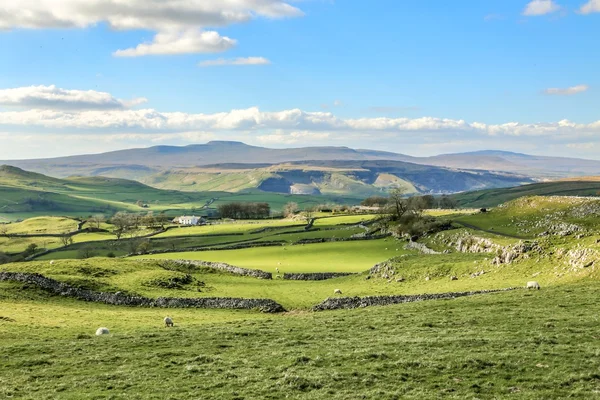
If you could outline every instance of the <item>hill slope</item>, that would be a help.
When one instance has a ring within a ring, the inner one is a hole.
[[[453,195],[461,207],[493,207],[511,200],[526,196],[598,196],[600,193],[600,180],[593,181],[589,177],[590,181],[566,180],[551,182],[530,184],[516,187],[484,190],[470,192]]]
[[[250,164],[263,163],[278,164],[287,162],[317,160],[325,161],[338,160],[366,161],[371,160],[387,160],[442,167],[525,173],[533,177],[562,177],[600,174],[600,161],[553,157],[536,156],[500,151],[484,151],[454,154],[447,154],[429,157],[414,157],[407,155],[389,152],[343,147],[313,147],[282,149],[273,149],[247,145],[240,142],[214,141],[208,143],[183,146],[158,146],[147,148],[122,150],[98,154],[73,156],[48,159],[0,161],[7,164],[57,177],[63,177],[71,175],[102,175],[127,178],[136,180],[169,169],[211,165],[219,163],[235,163]]]
[[[252,189],[258,189],[262,191],[280,193],[340,195],[363,197],[387,192],[390,188],[399,186],[404,188],[409,193],[449,193],[486,188],[514,186],[532,181],[525,177],[507,174],[497,174],[484,171],[471,171],[455,170],[395,161],[327,161],[317,160],[315,161],[301,161],[270,165],[238,164],[221,164],[197,168],[178,168],[156,174],[142,179],[144,183],[157,188],[193,191],[221,190],[235,192]]]

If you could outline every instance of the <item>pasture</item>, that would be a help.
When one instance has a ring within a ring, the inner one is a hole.
[[[272,398],[331,399],[374,398],[380,399],[487,398],[575,398],[584,399],[597,398],[600,385],[596,329],[600,308],[593,299],[600,286],[596,280],[588,283],[553,287],[537,292],[518,291],[445,301],[436,301],[344,311],[274,315],[231,311],[142,309],[106,306],[50,297],[39,291],[22,292],[17,285],[0,283],[0,333],[3,339],[0,349],[0,397],[25,399],[164,398],[241,399]],[[112,334],[102,337],[94,337],[95,328],[107,325]],[[175,328],[163,328],[162,319],[168,313],[175,321]]]
[[[267,298],[282,304],[288,312],[268,315],[257,311],[127,307],[85,302],[51,294],[31,284],[0,281],[0,397],[30,399],[161,398],[245,399],[268,398],[326,399],[549,398],[597,398],[600,391],[597,324],[600,307],[595,297],[600,287],[599,251],[594,205],[566,199],[531,198],[518,201],[484,214],[441,216],[450,220],[467,222],[487,231],[459,228],[428,235],[418,241],[444,254],[425,254],[405,249],[406,241],[393,238],[294,245],[302,238],[349,237],[366,230],[353,226],[369,216],[340,216],[318,219],[312,231],[287,221],[217,224],[211,237],[206,227],[170,229],[191,234],[150,238],[153,248],[178,249],[202,244],[209,250],[117,258],[59,259],[77,257],[78,246],[94,245],[106,253],[114,243],[125,246],[131,241],[101,241],[102,233],[92,233],[89,241],[83,241],[34,261],[1,265],[1,271],[39,273],[79,288],[112,293],[119,292],[152,298],[167,297],[192,298],[217,297]],[[389,306],[319,312],[309,311],[328,297],[345,297],[455,292],[518,287],[512,291],[446,300],[433,300]],[[349,276],[322,281],[264,280],[201,267],[173,264],[170,259],[218,261],[273,272],[355,272]],[[509,263],[492,264],[495,255],[520,243],[519,239],[498,235],[512,232],[527,236],[535,246]],[[458,251],[454,244],[460,238],[485,239],[497,247],[490,252]],[[582,225],[577,234],[537,236],[539,232],[561,222]],[[218,250],[230,243],[256,243],[279,240],[281,245],[233,250]],[[523,288],[530,279],[539,282],[543,289],[529,291]],[[111,335],[97,337],[93,334],[100,325],[110,329]],[[169,314],[176,325],[165,329],[162,319]],[[367,270],[385,260],[383,269],[371,275]]]
[[[220,261],[247,268],[264,270],[270,272],[275,272],[278,267],[282,273],[287,272],[364,272],[377,263],[405,253],[404,244],[393,240],[379,239],[381,240],[354,241],[268,247],[261,247],[233,250],[222,250],[212,251],[171,253],[139,256],[143,258],[156,259],[178,259],[216,261]]]

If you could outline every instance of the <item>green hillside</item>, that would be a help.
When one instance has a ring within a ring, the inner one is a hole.
[[[453,195],[453,198],[457,200],[460,206],[470,208],[491,207],[525,196],[598,196],[600,193],[600,182],[596,181],[556,181],[552,182],[538,183],[508,188],[492,189],[483,190],[461,193]]]
[[[336,195],[326,196],[307,196],[265,192],[257,190],[235,193],[220,191],[208,191],[200,192],[157,189],[138,182],[124,179],[103,177],[73,177],[58,179],[8,166],[0,166],[0,222],[48,215],[61,216],[87,216],[91,214],[100,214],[111,215],[118,211],[125,211],[145,213],[151,211],[157,213],[165,211],[169,216],[184,213],[206,213],[208,209],[213,210],[220,204],[235,201],[252,201],[269,203],[273,212],[280,212],[287,202],[296,202],[303,208],[330,202],[341,204],[355,204],[360,201],[357,197]]]
[[[194,241],[215,245],[211,251],[179,252],[123,258],[62,259],[67,251],[47,254],[36,261],[3,264],[2,272],[37,273],[79,289],[148,297],[204,298],[231,297],[273,299],[289,311],[270,315],[253,310],[142,307],[129,307],[78,300],[41,289],[31,282],[0,281],[0,377],[0,396],[8,398],[182,398],[229,399],[253,398],[346,399],[356,398],[407,399],[440,398],[594,398],[600,382],[597,339],[598,291],[600,287],[600,200],[537,196],[518,199],[485,213],[440,215],[455,222],[452,229],[426,235],[417,242],[439,252],[431,255],[406,246],[409,242],[392,238],[294,245],[298,238],[315,237],[334,239],[363,231],[358,223],[375,217],[349,215],[318,218],[314,231],[298,230],[294,220],[230,222],[191,228],[175,228],[150,240],[170,240],[178,248]],[[321,281],[261,279],[168,261],[181,258],[223,261],[273,272],[356,272],[348,276]],[[425,294],[420,302],[327,311],[310,311],[328,297],[358,297]],[[431,294],[510,288],[515,289],[448,300],[426,300]],[[226,243],[243,243],[249,240],[283,240],[280,246],[217,250]],[[27,226],[48,223],[47,233],[73,223],[67,220],[39,219],[12,226],[14,233]],[[534,279],[542,290],[524,290],[524,285]],[[94,336],[98,327],[108,327],[110,335]],[[163,317],[172,316],[176,326],[165,328]],[[236,236],[208,236],[220,233]]]

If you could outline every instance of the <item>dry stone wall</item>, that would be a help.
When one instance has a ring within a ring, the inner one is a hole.
[[[326,272],[322,273],[283,273],[283,279],[288,280],[294,280],[315,281],[326,280],[345,276],[354,275],[353,273],[329,273]]]
[[[313,311],[319,311],[341,309],[352,309],[373,306],[381,306],[430,300],[449,299],[474,295],[507,291],[517,289],[515,288],[506,288],[507,289],[473,291],[469,292],[455,292],[435,294],[404,295],[386,296],[350,297],[329,298],[317,305],[313,307]]]
[[[285,310],[280,304],[270,299],[217,298],[162,298],[153,299],[140,296],[131,296],[119,293],[98,292],[77,288],[39,274],[4,272],[0,272],[0,281],[14,281],[35,285],[60,296],[75,298],[83,301],[96,302],[113,305],[143,307],[180,308],[201,308],[224,309],[257,309],[263,312],[271,313],[284,312]]]

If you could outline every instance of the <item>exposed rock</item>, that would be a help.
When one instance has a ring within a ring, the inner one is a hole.
[[[488,290],[433,294],[407,295],[385,296],[351,297],[329,298],[317,305],[313,307],[313,311],[319,311],[339,309],[350,309],[374,306],[380,306],[396,304],[429,300],[446,299],[452,299],[461,297],[474,295],[509,291],[517,288],[506,288],[508,289]]]

